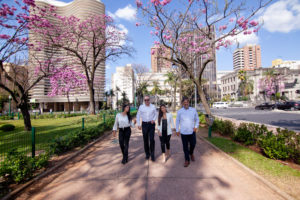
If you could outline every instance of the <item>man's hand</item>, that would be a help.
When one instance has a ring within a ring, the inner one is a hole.
[[[153,120],[152,119],[151,124],[154,124],[156,122]]]
[[[194,128],[193,130],[196,134],[197,132],[197,128]]]
[[[113,137],[116,137],[116,131],[113,131]]]
[[[141,130],[141,126],[138,126],[138,129]]]
[[[176,132],[177,136],[179,136],[181,134],[178,132]]]
[[[136,124],[136,119],[135,120],[134,118],[133,123]]]

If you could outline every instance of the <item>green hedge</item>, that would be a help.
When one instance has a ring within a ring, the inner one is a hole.
[[[231,121],[227,120],[224,121],[216,118],[212,126],[212,130],[218,132],[222,135],[226,136],[230,136],[233,140],[247,145],[256,145],[260,148],[264,155],[268,157],[273,159],[290,160],[296,163],[300,164],[300,134],[295,133],[294,131],[290,131],[286,129],[277,128],[277,134],[275,134],[271,131],[269,131],[265,125],[260,125],[252,123],[242,123],[236,128]]]
[[[1,126],[0,125],[0,130],[4,131],[2,132],[6,132],[13,131],[15,128],[15,126],[11,124],[5,124]]]

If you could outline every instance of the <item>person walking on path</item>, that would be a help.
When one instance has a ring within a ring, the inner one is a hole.
[[[166,158],[170,155],[170,139],[173,132],[175,132],[175,127],[172,114],[167,112],[166,106],[165,105],[161,105],[159,110],[158,121],[158,130],[157,132],[159,136],[161,144],[162,156],[163,163],[164,162],[166,162]],[[167,151],[166,153],[165,149],[166,147]]]
[[[137,115],[137,119],[138,129],[140,130],[142,129],[144,144],[144,148],[147,160],[151,157],[151,161],[155,161],[155,142],[154,138],[155,126],[156,117],[157,119],[156,109],[154,105],[150,103],[150,97],[145,95],[144,100],[145,104],[141,105],[138,110]],[[140,123],[141,118],[142,120],[142,126]],[[149,145],[149,139],[150,141],[150,148]]]
[[[116,137],[116,132],[118,128],[119,130],[119,142],[122,154],[123,154],[122,163],[122,164],[126,164],[128,161],[128,155],[129,141],[131,134],[131,127],[134,127],[134,124],[137,122],[134,120],[132,120],[132,118],[130,114],[130,109],[129,105],[124,105],[122,108],[122,112],[117,114],[115,120],[115,122],[113,128],[113,136]]]
[[[192,161],[195,161],[194,153],[194,149],[196,144],[196,134],[199,124],[199,119],[198,114],[195,108],[189,107],[189,100],[187,97],[183,97],[182,102],[183,107],[179,110],[178,109],[176,120],[176,131],[177,135],[181,134],[181,136],[185,158],[185,160],[184,167],[188,167],[190,163],[190,157]]]

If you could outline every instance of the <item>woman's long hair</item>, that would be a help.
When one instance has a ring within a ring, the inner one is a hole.
[[[158,124],[160,127],[160,123],[163,116],[163,113],[161,109],[163,107],[167,108],[166,107],[163,103],[162,105],[160,105],[158,119]],[[166,110],[166,112],[167,112],[167,111]]]
[[[128,105],[126,104],[122,106],[122,112],[124,112],[125,108],[128,106],[129,107],[129,111],[127,113],[128,118],[129,122],[129,124],[132,120],[132,118],[130,114],[130,106]]]

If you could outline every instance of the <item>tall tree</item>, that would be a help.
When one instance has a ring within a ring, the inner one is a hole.
[[[41,9],[35,6],[34,0],[15,0],[15,4],[9,5],[5,3],[0,4],[0,27],[1,31],[0,38],[0,87],[8,93],[21,111],[23,116],[24,122],[25,130],[31,130],[31,121],[29,111],[29,91],[43,79],[51,77],[57,73],[62,71],[65,67],[57,67],[57,64],[62,60],[54,56],[55,50],[49,47],[46,60],[38,60],[35,64],[27,62],[26,57],[29,48],[31,48],[33,55],[38,54],[41,50],[38,43],[28,43],[28,31],[32,29],[32,24],[41,22],[41,18],[32,16],[29,15],[29,7],[37,9],[42,15],[50,10]],[[13,87],[9,87],[9,83],[13,85]]]
[[[158,95],[161,95],[162,93],[162,91],[159,85],[159,82],[157,81],[153,81],[153,87],[151,91],[150,90],[151,96],[152,94],[155,98],[155,103],[157,107],[158,99]]]
[[[86,83],[89,90],[90,104],[89,108],[91,114],[95,114],[95,91],[96,71],[101,69],[99,68],[104,65],[107,60],[113,60],[113,61],[123,55],[130,55],[133,50],[131,46],[128,45],[128,40],[125,33],[121,32],[113,23],[113,19],[111,17],[104,15],[93,15],[84,19],[80,19],[73,16],[68,17],[64,16],[60,16],[55,12],[46,12],[43,16],[36,12],[34,16],[43,17],[43,20],[35,23],[34,34],[38,37],[43,38],[46,42],[47,46],[56,48],[65,52],[75,60],[86,76]],[[104,77],[96,77],[100,78],[104,79]],[[56,19],[54,20],[48,20],[50,19]]]
[[[253,80],[249,80],[249,76],[248,78],[246,71],[242,70],[241,69],[238,73],[238,79],[240,79],[240,81],[238,89],[239,96],[246,97],[247,97],[248,100],[250,98],[249,95],[254,92],[253,91],[254,84]]]
[[[169,72],[165,75],[167,78],[164,82],[164,83],[169,85],[169,86],[173,88],[173,98],[172,109],[174,113],[176,109],[176,100],[177,88],[178,84],[179,76],[173,72]]]
[[[206,113],[212,115],[204,93],[202,85],[202,74],[210,62],[215,62],[215,49],[220,49],[220,47],[229,47],[232,43],[233,37],[241,33],[247,35],[258,31],[258,21],[251,20],[259,10],[267,5],[272,0],[258,0],[257,3],[252,1],[249,6],[249,1],[235,1],[233,0],[220,2],[213,0],[189,0],[179,2],[170,0],[143,0],[136,0],[137,6],[147,23],[154,29],[151,34],[159,40],[154,44],[164,46],[166,50],[171,52],[171,58],[166,54],[161,54],[161,57],[171,62],[175,65],[185,70],[190,78],[196,84],[198,93],[204,106]],[[195,63],[199,63],[196,72],[196,76],[194,69]]]

